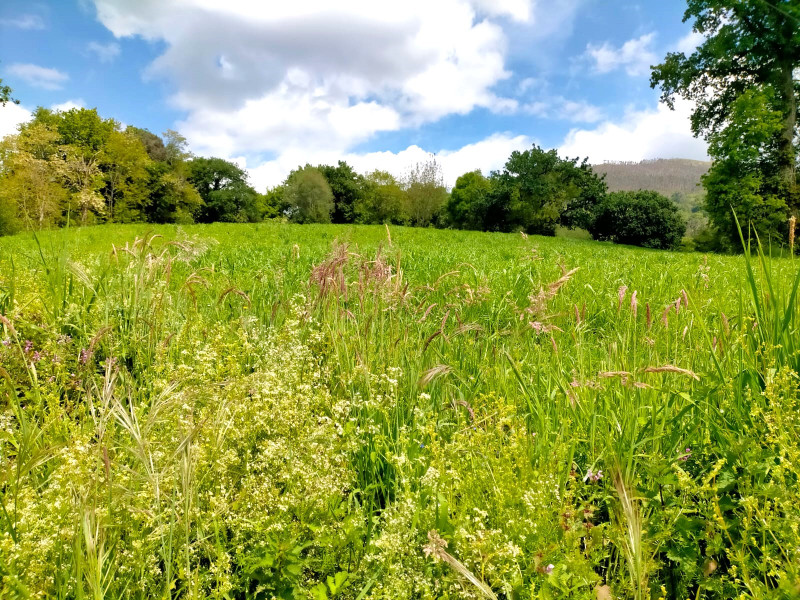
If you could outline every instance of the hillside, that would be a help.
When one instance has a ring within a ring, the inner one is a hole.
[[[674,193],[689,194],[701,192],[701,176],[706,173],[711,163],[707,162],[685,159],[655,159],[638,162],[609,162],[592,166],[596,172],[605,174],[610,191],[620,191],[646,189],[652,189],[671,197]]]

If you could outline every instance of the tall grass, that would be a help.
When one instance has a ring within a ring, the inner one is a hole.
[[[0,577],[9,597],[417,598],[422,597],[579,598],[792,597],[798,589],[797,495],[800,421],[797,416],[797,295],[800,277],[791,259],[769,259],[760,248],[739,258],[646,251],[576,240],[396,228],[266,225],[98,227],[0,239],[0,376],[2,380]]]

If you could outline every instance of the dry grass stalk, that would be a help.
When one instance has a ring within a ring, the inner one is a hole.
[[[431,557],[435,560],[440,560],[450,566],[453,570],[475,586],[483,596],[492,600],[497,600],[497,597],[489,586],[466,568],[467,567],[446,551],[448,544],[435,530],[428,531],[428,542],[423,548],[423,552],[426,557]]]
[[[661,320],[662,324],[665,328],[667,328],[669,324],[669,314],[672,308],[672,305],[668,305],[664,310],[662,314]]]
[[[621,307],[625,297],[628,288],[624,285],[623,285],[619,287],[618,292],[618,313],[621,309]]]
[[[649,373],[673,373],[688,376],[698,381],[701,379],[697,374],[690,370],[671,365],[663,365],[665,366],[653,367],[655,366],[646,367],[642,372]]]
[[[649,304],[650,303],[646,303],[646,325],[648,330],[650,329],[652,325],[652,321],[651,308]]]
[[[789,238],[790,254],[794,256],[794,246],[795,238],[796,222],[797,220],[795,215],[792,215],[789,219]]]
[[[622,473],[617,471],[612,479],[619,499],[621,515],[616,515],[624,532],[623,543],[623,551],[628,563],[630,577],[635,600],[642,600],[648,596],[648,572],[642,536],[643,530],[643,520],[639,506],[629,486],[625,483]]]
[[[3,315],[0,315],[0,323],[3,323],[13,337],[17,337],[17,333],[11,322],[8,318]]]
[[[424,388],[435,380],[452,372],[452,367],[443,364],[439,364],[424,372],[418,383],[420,387]]]
[[[349,249],[347,244],[334,243],[333,249],[326,259],[312,269],[310,277],[310,282],[318,288],[320,298],[324,298],[332,295],[336,297],[342,296],[347,300],[347,285],[344,270],[349,260]]]
[[[638,293],[635,289],[632,295],[630,303],[632,313],[633,313],[634,318],[636,318],[638,313],[638,302],[637,295]]]

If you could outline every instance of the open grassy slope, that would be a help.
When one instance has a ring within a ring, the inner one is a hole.
[[[568,598],[790,597],[800,592],[797,490],[800,456],[797,380],[799,315],[793,294],[796,268],[792,260],[710,256],[651,251],[578,240],[421,229],[264,223],[256,225],[98,227],[0,239],[0,382],[0,499],[0,577],[12,597],[40,593],[57,597]]]

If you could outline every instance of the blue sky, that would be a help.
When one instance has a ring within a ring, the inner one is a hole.
[[[38,105],[63,109],[74,106],[97,107],[102,115],[159,133],[169,128],[182,131],[197,154],[222,156],[244,165],[259,189],[276,184],[297,164],[331,162],[343,157],[361,171],[383,168],[398,175],[431,152],[437,155],[449,184],[464,170],[500,168],[511,151],[535,143],[595,162],[663,157],[705,158],[705,145],[690,136],[687,117],[692,107],[680,103],[673,113],[658,104],[658,93],[649,87],[649,66],[674,50],[691,51],[699,40],[682,21],[684,1],[538,0],[406,0],[402,2],[297,0],[291,3],[251,0],[63,0],[55,1],[5,0],[0,7],[0,77],[13,88],[22,105],[0,108],[0,135],[8,133]]]

